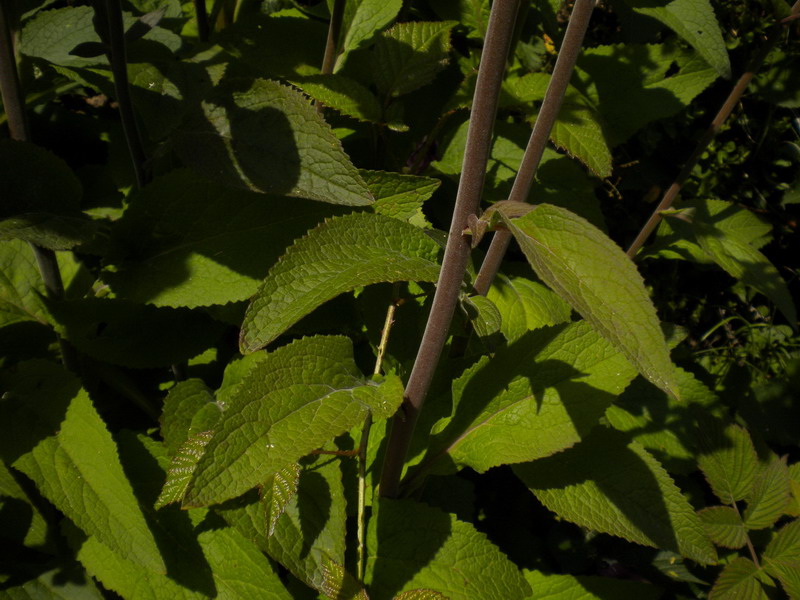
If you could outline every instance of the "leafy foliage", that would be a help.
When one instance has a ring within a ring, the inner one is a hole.
[[[8,598],[474,600],[708,598],[800,598],[800,469],[796,425],[800,420],[800,344],[797,333],[798,75],[797,22],[785,0],[707,1],[608,0],[595,5],[582,50],[564,33],[574,2],[522,2],[516,22],[489,19],[504,0],[262,0],[197,3],[180,0],[131,0],[121,4],[122,54],[110,2],[26,1],[0,4],[18,55],[0,49],[0,366],[0,596]],[[679,171],[738,76],[761,55],[765,62],[711,142],[698,148],[680,193],[642,248],[623,253]],[[548,88],[571,53],[578,55],[556,119],[532,182],[520,175],[533,124],[547,111]],[[480,211],[450,228],[454,199],[461,215],[465,157],[487,156]],[[495,59],[506,64],[486,146],[469,127],[491,97],[478,71]],[[475,294],[489,237],[509,234],[514,243],[485,296]],[[419,343],[443,335],[441,359]],[[465,271],[453,270],[452,255],[470,250]],[[432,374],[419,409],[419,370]],[[530,182],[526,203],[503,201]],[[491,52],[506,26],[511,49]],[[398,497],[385,497],[396,466]]]

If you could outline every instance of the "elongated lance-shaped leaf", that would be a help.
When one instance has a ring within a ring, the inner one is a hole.
[[[88,395],[74,378],[55,365],[42,361],[33,361],[24,364],[3,383],[11,398],[0,405],[0,449],[2,457],[33,480],[40,492],[81,529],[145,569],[161,572],[166,570],[165,564],[120,462],[116,445]]]
[[[553,456],[513,467],[515,472],[544,505],[562,518],[599,532],[609,533],[640,544],[676,552],[703,564],[716,562],[716,551],[690,504],[661,465],[636,442],[628,442],[624,434],[599,426],[577,445]]]
[[[248,308],[241,331],[240,347],[243,354],[253,352],[269,344],[290,326],[322,304],[342,293],[368,284],[399,281],[436,281],[439,270],[437,258],[440,247],[420,229],[406,223],[380,215],[354,214],[327,221],[296,242],[270,271]]]
[[[739,556],[726,565],[710,592],[708,596],[709,600],[768,600],[769,597],[759,581],[759,568],[752,560]]]
[[[350,51],[367,45],[374,35],[390,24],[392,20],[396,17],[402,6],[402,0],[357,0],[346,3],[343,27],[345,32],[342,53],[338,60],[340,64]]]
[[[747,431],[737,425],[724,426],[721,422],[708,420],[703,426],[698,464],[714,493],[723,503],[728,504],[741,500],[750,493],[759,466],[757,455],[751,439]]]
[[[180,131],[176,141],[179,153],[187,164],[206,175],[210,175],[227,184],[268,193],[304,197],[342,205],[366,205],[372,203],[372,197],[329,126],[311,105],[310,101],[298,90],[270,80],[232,80],[216,91],[214,97],[203,103],[203,113],[194,115]]]
[[[530,594],[530,589],[516,566],[495,546],[470,524],[458,520],[452,515],[423,504],[402,500],[381,499],[368,523],[366,581],[374,598],[391,598],[399,592],[423,588],[439,592],[451,600],[522,600]]]
[[[785,282],[775,266],[758,250],[718,229],[696,223],[694,227],[698,242],[705,253],[729,274],[763,294],[775,304],[794,328],[797,323],[797,315],[794,303]]]
[[[514,207],[500,207],[498,211],[539,277],[566,301],[635,366],[639,372],[657,386],[674,397],[679,396],[669,352],[653,305],[644,286],[642,278],[631,261],[618,246],[603,233],[584,219],[565,209],[543,203],[533,208],[527,215],[514,219],[510,218],[503,212]]]
[[[320,446],[361,423],[369,412],[376,420],[390,417],[402,401],[403,390],[399,378],[392,376],[379,383],[365,380],[353,361],[351,340],[339,336],[304,338],[278,349],[251,370],[232,397],[198,463],[183,505],[202,506],[221,502],[240,495]]]

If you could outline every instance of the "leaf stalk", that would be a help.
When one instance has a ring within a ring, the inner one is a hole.
[[[477,79],[460,181],[443,262],[431,310],[410,377],[406,386],[404,403],[398,415],[393,418],[390,437],[381,474],[380,493],[383,497],[396,497],[404,463],[414,429],[444,346],[469,258],[470,243],[462,234],[467,222],[468,216],[477,212],[483,188],[499,94],[520,0],[495,0],[492,6],[486,39]]]

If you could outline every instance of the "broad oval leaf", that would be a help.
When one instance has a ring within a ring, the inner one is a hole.
[[[716,18],[710,0],[671,0],[667,2],[654,2],[647,0],[624,0],[636,12],[655,18],[670,28],[698,51],[703,58],[724,78],[731,78],[731,66],[722,32]]]
[[[715,549],[690,504],[661,465],[636,442],[629,442],[624,434],[602,427],[598,427],[578,445],[553,456],[513,467],[515,472],[544,505],[561,517],[584,527],[618,536],[643,545],[673,551],[702,564],[713,564],[717,558]]]
[[[322,304],[342,293],[368,284],[399,281],[437,281],[439,269],[437,257],[441,248],[419,228],[397,220],[379,215],[355,214],[327,221],[296,242],[270,271],[248,308],[241,331],[240,348],[244,355],[262,348],[274,340],[290,326]]]
[[[716,496],[725,504],[731,504],[746,497],[751,491],[759,465],[756,452],[748,432],[738,425],[731,424],[725,427],[717,420],[703,422],[703,434],[700,438],[700,451],[697,460],[699,466]]]
[[[752,487],[746,498],[747,506],[743,516],[745,525],[749,529],[762,529],[771,526],[783,515],[792,499],[790,475],[785,460],[772,455],[768,461],[760,466]]]
[[[375,600],[388,600],[398,593],[419,588],[424,588],[439,592],[451,600],[522,600],[528,596],[530,589],[516,566],[495,546],[469,524],[458,520],[452,515],[416,502],[397,500],[381,499],[368,523],[366,581]]]
[[[371,204],[373,199],[366,186],[327,123],[300,91],[271,80],[257,79],[253,81],[232,80],[224,87],[216,89],[211,99],[202,104],[202,114],[195,114],[179,132],[176,141],[179,153],[185,162],[205,175],[214,177],[227,184],[268,193],[303,197],[336,204],[357,206]]]
[[[549,574],[537,571],[526,571],[524,576],[535,592],[525,600],[659,600],[663,595],[663,591],[656,586],[637,581],[612,577],[563,575]]]
[[[547,204],[535,206],[526,216],[514,219],[505,216],[501,207],[498,211],[539,277],[566,301],[635,366],[640,373],[656,385],[674,397],[680,397],[669,352],[653,305],[644,286],[642,278],[631,261],[618,246],[599,230],[584,219],[565,209]]]
[[[233,498],[266,481],[268,477],[357,425],[370,413],[378,420],[390,417],[402,401],[402,386],[398,377],[388,377],[380,384],[365,380],[353,362],[351,342],[346,337],[333,336],[300,339],[275,351],[251,370],[233,395],[198,463],[184,501],[184,506],[204,506]]]
[[[578,442],[593,429],[613,400],[637,374],[629,363],[584,321],[531,332],[489,358],[485,356],[453,383],[453,416],[438,425],[422,467],[425,471],[446,472],[455,466],[468,466],[480,472],[502,464],[520,463],[551,455]]]

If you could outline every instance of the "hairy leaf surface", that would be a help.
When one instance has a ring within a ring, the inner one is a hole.
[[[703,564],[716,562],[716,552],[692,507],[660,464],[636,442],[628,442],[624,434],[598,426],[592,433],[579,444],[556,455],[514,467],[515,472],[544,505],[561,517],[584,527],[618,536],[643,545],[674,551]]]
[[[674,371],[655,310],[646,290],[642,278],[629,258],[607,236],[583,219],[565,209],[545,204],[536,207],[524,217],[513,219],[502,217],[539,277],[575,309],[604,337],[608,340],[648,379],[661,389],[676,397],[679,393],[675,382]]]
[[[507,276],[501,273],[495,279],[487,295],[498,309],[502,317],[501,330],[509,342],[517,340],[528,331],[546,326],[551,326],[568,321],[571,314],[571,307],[548,288],[537,282],[521,277]]]
[[[364,380],[353,361],[351,342],[346,338],[335,336],[305,338],[278,349],[252,369],[225,411],[197,467],[183,504],[190,506],[203,506],[236,497],[335,437],[361,423],[369,412],[378,420],[391,416],[402,401],[402,385],[397,377],[389,377],[380,384]]]
[[[381,215],[355,214],[327,221],[296,242],[270,271],[248,308],[242,328],[240,346],[242,353],[249,353],[262,348],[274,340],[290,326],[322,304],[342,293],[367,284],[405,280],[434,281],[438,278],[439,267],[437,259],[440,247],[419,228]]]

